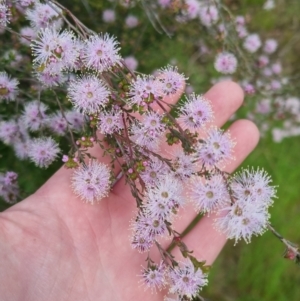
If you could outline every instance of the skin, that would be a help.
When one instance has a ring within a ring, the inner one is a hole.
[[[146,266],[145,259],[147,254],[140,254],[130,247],[129,221],[135,216],[135,202],[128,187],[122,179],[115,185],[109,196],[93,206],[83,202],[74,195],[70,187],[70,178],[72,171],[61,168],[34,194],[0,214],[0,292],[1,300],[44,301],[52,300],[93,301],[128,301],[135,300],[154,301],[163,300],[166,290],[153,294],[145,291],[145,287],[138,283],[142,265]],[[183,240],[199,259],[205,259],[209,265],[214,261],[226,242],[226,238],[215,230],[212,224],[213,216],[202,219],[193,230]],[[221,127],[239,107],[243,101],[243,90],[235,83],[227,81],[215,85],[204,95],[211,101],[215,115],[214,124]],[[231,135],[236,140],[235,153],[236,160],[227,165],[226,171],[233,172],[255,147],[259,138],[259,133],[252,121],[240,120],[233,123],[230,128]],[[182,217],[175,222],[175,229],[179,232],[185,228],[196,214],[188,205],[182,212]],[[102,157],[101,150],[92,150],[102,162],[109,163],[109,158]],[[158,260],[157,250],[153,250],[151,257]],[[175,103],[180,95],[167,100]],[[163,240],[161,244],[167,248],[168,241]],[[178,255],[176,248],[173,254]]]

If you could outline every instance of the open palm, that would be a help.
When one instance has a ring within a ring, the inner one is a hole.
[[[109,196],[96,205],[82,203],[73,193],[70,187],[71,170],[62,168],[54,175],[35,194],[0,214],[0,295],[2,301],[13,301],[17,300],[28,301],[48,301],[80,300],[103,301],[162,300],[166,292],[160,292],[156,294],[145,293],[144,287],[139,284],[137,275],[141,273],[141,266],[145,264],[145,254],[140,254],[130,247],[129,221],[135,216],[135,202],[122,178],[115,186]],[[212,224],[213,217],[205,217],[199,223],[183,240],[198,258],[207,260],[211,264],[222,248],[226,240],[224,236],[215,231]],[[211,100],[215,115],[215,124],[221,127],[243,102],[243,94],[241,88],[233,82],[226,81],[216,85],[204,95]],[[245,158],[257,144],[259,134],[254,124],[243,119],[234,123],[229,130],[236,141],[235,154],[236,160],[227,167],[227,171],[232,172]],[[188,205],[177,222],[175,228],[179,233],[187,226],[196,213]],[[109,162],[109,158],[102,157],[100,149],[96,157],[103,162]],[[157,257],[154,249],[152,257]]]

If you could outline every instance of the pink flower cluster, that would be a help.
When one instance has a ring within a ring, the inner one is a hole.
[[[7,26],[7,25],[10,21],[11,13],[9,7],[3,2],[1,2],[0,5],[0,26]]]
[[[18,91],[17,87],[19,83],[17,79],[13,79],[5,72],[0,72],[0,101],[5,100],[10,101],[14,101],[18,92]]]
[[[18,198],[19,193],[19,189],[17,181],[18,176],[15,172],[9,171],[5,173],[0,173],[0,197],[2,198],[8,203],[12,204],[16,202]]]
[[[62,154],[58,142],[67,135],[71,145],[70,153],[61,155],[65,166],[74,170],[70,180],[74,194],[89,204],[95,204],[107,196],[116,178],[111,171],[117,164],[137,201],[137,212],[131,223],[131,247],[139,252],[147,254],[147,267],[143,268],[141,278],[146,287],[153,291],[169,288],[169,292],[181,301],[199,297],[200,290],[208,283],[206,266],[191,255],[173,225],[188,202],[193,204],[197,213],[215,214],[215,226],[229,238],[249,242],[252,236],[262,234],[266,229],[269,218],[268,209],[276,195],[276,188],[270,185],[272,179],[262,170],[248,169],[234,175],[227,174],[223,168],[234,159],[235,142],[230,133],[212,125],[214,117],[212,103],[203,96],[191,93],[177,106],[170,101],[184,91],[186,78],[176,67],[169,65],[150,75],[134,73],[138,63],[134,57],[121,58],[120,45],[116,38],[106,33],[93,33],[73,17],[76,25],[68,30],[61,29],[63,23],[62,6],[54,5],[50,0],[45,3],[25,1],[19,3],[32,26],[21,28],[23,45],[30,45],[32,52],[35,81],[32,87],[36,97],[27,100],[19,99],[18,80],[12,78],[5,72],[0,72],[0,101],[20,103],[21,108],[17,115],[0,121],[0,139],[15,150],[16,155],[22,159],[30,159],[37,167],[46,168]],[[258,34],[247,34],[244,17],[237,17],[233,25],[245,50],[252,55],[258,54],[255,62],[260,74],[268,78],[266,87],[269,91],[280,90],[282,82],[277,78],[281,71],[281,64],[271,59],[277,48],[277,42],[271,38],[263,44]],[[183,22],[198,18],[205,30],[226,38],[230,28],[221,22],[218,1],[214,5],[194,0],[186,0],[181,15]],[[230,51],[221,51],[215,59],[215,69],[222,74],[232,74],[237,71],[238,57]],[[15,173],[0,174],[0,195],[8,202],[15,202],[18,194]],[[161,238],[173,239],[186,259],[181,262],[161,247]],[[89,149],[98,144],[110,158],[111,166],[98,162],[91,154]],[[246,92],[253,93],[265,83],[253,83],[247,79],[243,83]],[[257,105],[255,111],[266,115],[271,107],[268,98]],[[115,11],[106,9],[102,14],[103,22],[112,23],[116,21]],[[139,19],[129,14],[125,23],[128,28],[139,26]],[[158,248],[161,258],[157,263],[150,256],[152,248]],[[172,2],[159,0],[161,8],[168,8]],[[295,110],[295,105],[290,100],[290,111]]]
[[[215,69],[219,72],[225,74],[231,74],[235,72],[237,67],[238,62],[236,58],[233,54],[225,52],[221,52],[223,53],[218,54],[215,60]]]
[[[87,165],[83,165],[79,168],[75,170],[72,179],[72,186],[75,194],[81,197],[83,200],[93,204],[101,199],[107,195],[110,187],[110,172],[109,168],[105,165],[92,160]]]

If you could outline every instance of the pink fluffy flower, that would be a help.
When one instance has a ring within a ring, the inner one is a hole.
[[[196,165],[194,162],[194,158],[191,156],[186,154],[180,146],[179,148],[175,148],[172,152],[172,163],[174,171],[174,177],[183,181],[188,178],[195,172],[196,172]]]
[[[246,27],[245,28],[246,22],[244,16],[237,16],[235,19],[236,26],[236,30],[238,34],[239,38],[243,38],[247,36],[248,34]]]
[[[181,181],[175,178],[170,174],[166,175],[166,176],[158,178],[158,180],[155,184],[155,186],[147,187],[146,201],[145,206],[145,210],[149,216],[156,218],[161,218],[166,219],[170,221],[173,215],[177,210],[178,208],[184,206],[185,200],[183,197],[183,185]]]
[[[199,143],[196,150],[196,158],[200,163],[210,167],[223,165],[225,163],[233,159],[233,149],[236,143],[233,141],[229,132],[225,132],[219,129],[215,128],[211,128],[208,132],[205,141]]]
[[[6,185],[14,185],[12,184],[16,183],[17,177],[18,179],[18,174],[14,172],[10,171],[4,174],[4,178],[3,178],[5,186]]]
[[[0,121],[0,140],[1,140],[6,144],[11,144],[17,140],[19,135],[19,126],[15,120],[10,120],[6,121]]]
[[[62,72],[60,69],[62,65],[56,65],[56,70],[53,70],[51,64],[48,64],[45,68],[44,70],[40,71],[38,67],[36,69],[34,73],[35,76],[42,85],[44,87],[55,87],[60,85],[66,82],[67,78]]]
[[[50,5],[46,3],[44,4],[37,1],[36,0],[34,7],[31,9],[27,9],[26,12],[26,17],[30,22],[34,30],[38,31],[42,28],[51,27],[57,28],[61,27],[62,23],[61,16],[60,18],[61,9],[52,3],[50,7]]]
[[[273,141],[278,143],[282,141],[282,140],[288,136],[285,130],[283,130],[279,128],[273,128],[272,131],[272,135]]]
[[[179,116],[178,121],[182,124],[184,128],[193,129],[199,129],[204,126],[213,119],[213,113],[211,105],[209,101],[202,96],[196,95],[194,93],[189,96],[184,104],[179,110]]]
[[[300,111],[300,99],[296,97],[288,97],[283,104],[281,104],[282,107],[283,105],[285,110],[286,111],[294,115],[298,115]],[[279,108],[280,106],[280,104],[276,104]]]
[[[261,235],[265,232],[270,215],[263,206],[259,206],[253,202],[241,201],[236,201],[232,206],[224,207],[220,216],[215,221],[217,228],[225,234],[226,234],[228,239],[234,239],[236,244],[240,239],[244,239],[248,243],[250,242],[253,235]]]
[[[243,84],[242,82],[242,86],[246,94],[252,95],[256,93],[256,89],[254,85],[248,82],[244,82]]]
[[[142,277],[142,281],[147,289],[150,287],[151,291],[157,292],[155,291],[160,290],[165,287],[166,283],[165,275],[166,269],[166,267],[162,260],[159,265],[155,264],[152,264],[146,268],[143,268],[141,276]]]
[[[16,79],[12,79],[6,72],[0,72],[0,102],[3,100],[14,101],[18,92],[18,90],[17,86],[19,83],[20,82]]]
[[[143,148],[145,147],[152,151],[158,151],[161,140],[162,135],[162,131],[158,130],[154,127],[145,126],[144,124],[139,122],[135,122],[131,127],[130,130],[130,139],[136,144]]]
[[[101,72],[109,70],[112,67],[120,63],[121,57],[119,54],[119,44],[114,37],[112,37],[107,34],[101,34],[99,35],[94,35],[89,38],[86,42],[86,46],[84,55],[83,59],[87,67],[94,70]]]
[[[20,53],[14,49],[9,49],[4,53],[2,58],[6,61],[7,61],[7,65],[14,68],[19,67],[23,62],[24,64],[24,58],[26,61],[26,57],[25,57]]]
[[[185,79],[186,79],[184,75],[179,73],[177,67],[172,66],[168,66],[166,67],[161,69],[160,68],[158,77],[159,79],[162,83],[162,90],[165,95],[171,95],[175,94],[179,91],[182,91],[185,85]]]
[[[262,169],[250,169],[245,169],[240,172],[235,174],[230,184],[232,190],[233,196],[236,200],[244,200],[258,204],[258,206],[268,207],[273,204],[273,199],[276,198],[276,187],[269,185],[272,181],[271,177]]]
[[[158,4],[163,8],[166,8],[170,6],[171,2],[171,0],[158,0]]]
[[[57,135],[59,136],[63,136],[66,134],[68,127],[68,123],[66,119],[62,116],[61,112],[58,112],[49,116],[47,122],[48,126],[51,130],[53,132]]]
[[[271,66],[271,70],[272,70],[274,74],[279,75],[282,71],[282,67],[280,63],[278,62],[279,63],[275,63]]]
[[[241,38],[241,39],[246,37],[248,34],[248,32],[245,26],[239,25],[237,25],[236,28],[237,33],[239,38]]]
[[[143,126],[143,128],[147,131],[152,131],[156,133],[160,133],[164,131],[165,129],[165,125],[166,124],[162,123],[162,116],[159,114],[155,112],[146,112],[148,113],[144,114],[141,122]]]
[[[221,175],[213,175],[212,178],[204,180],[196,176],[192,178],[191,182],[189,186],[189,198],[194,204],[198,212],[209,213],[230,204],[230,199],[227,188]]]
[[[72,186],[74,193],[80,197],[83,200],[92,204],[99,201],[106,196],[107,196],[109,191],[111,182],[110,179],[110,169],[106,165],[95,160],[91,160],[87,165],[82,165],[73,172],[72,179]]]
[[[113,23],[115,21],[116,17],[115,15],[115,11],[111,9],[107,9],[103,11],[102,18],[105,23]]]
[[[162,85],[161,81],[160,81],[153,76],[149,75],[150,76],[144,75],[142,76],[137,76],[137,79],[131,84],[130,89],[128,93],[129,99],[128,98],[129,105],[143,105],[148,102],[149,103],[150,103],[159,98],[163,95],[162,90]]]
[[[13,146],[17,159],[18,157],[20,160],[24,160],[28,158],[29,154],[29,150],[31,147],[32,143],[32,139],[27,135],[23,135],[21,140],[20,138],[19,138],[14,141],[13,142],[12,146]]]
[[[255,53],[261,46],[262,45],[261,40],[258,34],[253,34],[249,35],[245,38],[244,43],[243,45],[246,50],[251,53]]]
[[[46,168],[57,158],[58,154],[60,151],[58,144],[50,137],[44,137],[40,138],[34,139],[30,147],[29,152],[29,158],[39,167]]]
[[[9,23],[11,16],[10,10],[8,6],[3,2],[1,2],[0,5],[0,25],[4,27]]]
[[[274,39],[267,39],[265,42],[264,47],[263,49],[265,53],[270,54],[274,53],[276,50],[278,46],[278,42]]]
[[[273,74],[272,69],[267,67],[268,68],[264,68],[262,71],[262,74],[267,77],[271,77]]]
[[[186,86],[185,90],[185,94],[189,95],[188,96],[192,94],[194,91],[194,90],[193,86],[189,85],[187,86]]]
[[[223,52],[219,54],[218,54],[215,60],[214,66],[217,71],[224,74],[231,74],[235,72],[237,67],[237,61],[236,57],[232,54],[227,52]]]
[[[124,128],[124,125],[122,117],[122,112],[120,109],[116,108],[109,111],[104,111],[100,112],[98,117],[99,119],[98,128],[102,134],[106,135],[110,135],[114,133],[114,132],[118,132]]]
[[[78,132],[82,131],[85,122],[84,117],[84,115],[79,112],[78,112],[74,110],[70,110],[65,113],[65,114],[68,121],[69,126],[73,131]]]
[[[137,26],[139,22],[138,18],[136,16],[130,15],[126,17],[125,22],[126,26],[129,28],[133,28]]]
[[[138,66],[138,62],[135,57],[131,56],[126,57],[124,59],[124,63],[127,67],[129,69],[132,71],[136,70]]]
[[[34,41],[31,45],[34,57],[34,63],[41,68],[45,68],[46,66],[51,65],[53,70],[57,72],[64,69],[71,69],[75,67],[75,63],[79,55],[79,51],[76,46],[77,46],[73,32],[65,30],[61,32],[57,32],[54,28],[46,28],[39,31],[38,39]]]
[[[150,193],[146,199],[146,201],[144,205],[144,209],[147,214],[155,219],[161,219],[170,221],[172,216],[172,210],[177,209],[174,205],[173,203],[169,203],[169,201],[165,198],[161,196],[157,197],[157,195],[153,194],[150,189],[149,191]],[[157,199],[155,199],[156,196]]]
[[[167,175],[170,171],[168,165],[164,162],[155,157],[151,157],[149,162],[147,162],[147,165],[145,171],[141,172],[141,176],[146,185],[150,187],[150,186],[154,186],[161,176],[162,177],[163,177]]]
[[[186,14],[189,19],[194,19],[198,16],[200,8],[200,4],[199,1],[195,0],[187,0],[185,1],[186,9]]]
[[[260,114],[266,114],[270,113],[271,109],[272,109],[271,104],[271,100],[269,99],[261,99],[263,100],[259,100],[256,104],[256,109],[254,110]]]
[[[36,39],[37,34],[31,27],[27,26],[22,28],[21,27],[20,34],[21,36],[25,36],[24,37],[20,37],[20,42],[25,45],[30,46],[32,40]]]
[[[192,262],[188,258],[178,266],[174,267],[169,270],[170,286],[170,292],[175,293],[181,296],[185,296],[191,299],[191,298],[196,297],[199,292],[203,286],[207,285],[208,281],[207,278],[207,274],[203,273],[200,268],[195,268]]]
[[[228,35],[228,31],[225,24],[224,23],[220,23],[220,25],[219,23],[217,27],[219,32],[219,33],[225,37]]]
[[[217,22],[219,18],[218,10],[217,10],[216,6],[212,5],[208,6],[204,6],[200,8],[200,10],[199,14],[201,22],[204,26],[209,27],[213,24]]]
[[[131,243],[132,248],[137,250],[138,252],[143,253],[149,251],[153,244],[153,238],[152,238],[147,234],[149,233],[145,233],[137,232],[133,237]]]
[[[275,8],[275,4],[274,0],[266,0],[263,6],[263,9],[267,10],[271,10]]]
[[[260,55],[262,56],[259,56],[258,61],[258,66],[261,67],[266,67],[264,66],[268,65],[269,61],[269,58],[266,56],[264,55]]]
[[[267,223],[270,216],[267,210],[269,206],[273,204],[273,200],[276,196],[276,190],[274,186],[269,185],[271,179],[267,173],[263,170],[243,170],[243,171],[233,176],[230,186],[231,186],[232,194],[235,201],[231,206],[224,207],[221,214],[216,220],[216,224],[219,229],[226,234],[228,238],[235,239],[235,242],[243,238],[247,243],[250,242],[252,235],[260,235],[264,233],[267,227]]]
[[[99,79],[96,75],[86,75],[73,80],[70,84],[68,88],[68,97],[74,106],[80,111],[87,114],[92,114],[96,113],[102,109],[109,100],[110,92],[103,82],[103,81]]]
[[[36,100],[25,104],[24,110],[22,116],[22,121],[26,128],[31,131],[36,131],[38,130],[45,125],[46,117],[46,111],[48,108],[45,104]]]
[[[236,16],[235,21],[237,25],[244,26],[246,24],[245,17],[243,16]]]
[[[279,80],[275,80],[275,79],[271,81],[270,84],[270,89],[273,91],[277,91],[281,89],[282,87],[282,85],[280,81]]]
[[[139,214],[136,220],[133,222],[132,227],[136,234],[139,235],[145,235],[151,239],[154,239],[159,236],[163,236],[167,231],[166,225],[163,218],[158,216],[152,216],[147,213],[145,214]]]
[[[0,195],[4,200],[6,202],[10,204],[14,204],[16,202],[19,195],[19,189],[18,185],[17,180],[18,175],[14,172],[9,171],[4,174],[0,172]]]
[[[23,7],[27,7],[35,3],[35,0],[18,0],[18,4],[19,4]]]

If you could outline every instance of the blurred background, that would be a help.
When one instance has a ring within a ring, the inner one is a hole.
[[[246,90],[245,103],[232,121],[237,118],[252,118],[261,129],[262,135],[258,148],[244,161],[244,166],[261,166],[273,177],[273,185],[278,185],[278,198],[271,210],[271,222],[282,235],[300,245],[300,142],[297,130],[298,117],[300,113],[300,105],[294,105],[293,112],[287,110],[283,103],[290,98],[299,103],[300,83],[300,0],[274,0],[212,1],[220,10],[218,23],[208,26],[203,24],[182,6],[183,1],[157,1],[138,1],[62,0],[59,2],[69,9],[85,24],[96,32],[107,32],[116,36],[121,45],[121,54],[127,61],[128,67],[141,73],[152,73],[168,64],[175,65],[188,77],[187,93],[204,93],[216,82],[223,79],[224,75],[217,72],[214,67],[214,61],[217,54],[225,50],[235,54],[238,59],[238,71],[228,77],[246,87],[245,80],[256,88],[250,93]],[[210,283],[204,290],[202,295],[209,300],[228,301],[252,301],[256,300],[273,301],[300,300],[300,268],[291,261],[282,258],[284,247],[269,231],[261,237],[253,238],[251,244],[239,243],[235,246],[229,241],[212,268],[209,278]],[[22,198],[31,194],[49,178],[61,165],[60,159],[47,170],[39,169],[27,160],[19,161],[10,147],[0,141],[0,171],[12,170],[20,174],[18,179]],[[259,34],[261,40],[274,39],[278,42],[278,49],[268,57],[275,63],[281,63],[282,71],[270,80],[263,76],[260,67],[257,63],[259,55],[248,53],[243,48],[243,38],[231,35],[231,31],[236,21],[234,16],[243,16],[247,32]],[[16,53],[7,54],[13,46],[25,59],[20,63],[26,71],[26,61],[30,61],[30,48],[26,47],[8,32],[3,32],[0,38],[0,67],[16,77],[20,74],[13,64],[16,60]],[[18,19],[11,25],[17,30],[29,22],[17,11],[13,15]],[[1,102],[0,115],[4,115],[6,111],[14,109],[14,104],[5,105]],[[272,79],[280,82],[280,89],[272,89]],[[0,205],[2,211],[11,205],[1,200]],[[268,110],[259,110],[259,104],[268,104]],[[68,145],[65,140],[60,146],[67,151]],[[27,89],[28,83],[21,81],[21,86]],[[223,23],[227,24],[225,30],[220,27]]]

